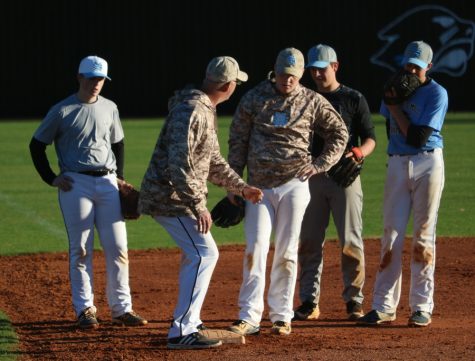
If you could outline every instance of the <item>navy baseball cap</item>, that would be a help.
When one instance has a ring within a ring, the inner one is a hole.
[[[403,66],[407,64],[407,63],[411,63],[416,65],[424,69],[428,67],[428,65],[432,62],[433,52],[430,46],[426,43],[422,41],[414,41],[407,45],[404,53],[404,57],[402,63]]]
[[[306,68],[314,67],[319,68],[326,68],[330,63],[338,61],[336,53],[334,49],[327,45],[319,44],[309,49],[307,56],[308,60],[307,63]]]
[[[97,56],[88,56],[83,59],[80,63],[78,73],[82,75],[87,78],[99,77],[106,78],[111,81],[111,79],[107,74],[108,70],[108,66],[107,61]]]

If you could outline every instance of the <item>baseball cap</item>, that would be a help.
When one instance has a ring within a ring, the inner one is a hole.
[[[424,69],[428,67],[432,60],[433,52],[430,46],[426,43],[422,41],[414,41],[409,43],[406,48],[404,53],[404,57],[401,65],[403,65],[410,63],[414,64]]]
[[[333,62],[337,62],[337,56],[335,51],[332,47],[323,44],[319,44],[311,48],[310,48],[307,55],[308,61],[306,68],[314,67],[321,68],[326,68],[329,64]]]
[[[212,59],[209,63],[206,70],[206,79],[214,82],[221,83],[226,83],[231,81],[235,81],[244,82],[248,80],[248,74],[240,70],[237,61],[233,58],[229,56],[220,56]]]
[[[304,57],[300,50],[293,48],[286,48],[279,52],[276,60],[274,69],[276,74],[289,74],[301,78],[303,74],[305,65]]]
[[[84,75],[85,78],[100,77],[106,78],[110,81],[112,79],[107,76],[108,68],[108,63],[103,59],[97,56],[87,56],[81,60],[79,67],[78,73]]]

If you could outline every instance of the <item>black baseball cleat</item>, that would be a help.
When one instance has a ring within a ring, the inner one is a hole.
[[[376,310],[371,310],[371,311],[362,317],[357,319],[356,321],[357,325],[364,326],[377,326],[386,324],[390,324],[392,321],[396,320],[396,313],[388,313],[380,312]]]
[[[216,347],[223,345],[221,340],[211,339],[203,335],[198,332],[195,332],[188,335],[174,338],[169,338],[167,346],[170,349],[204,349]]]
[[[362,304],[352,300],[346,303],[346,309],[348,317],[348,320],[350,320],[354,321],[364,316],[364,312],[362,306]]]
[[[307,301],[302,303],[294,312],[294,316],[292,320],[294,321],[297,320],[315,320],[319,318],[320,314],[319,306],[311,302]]]
[[[88,307],[82,312],[78,318],[77,322],[77,326],[81,329],[95,329],[99,327],[99,323],[96,317],[96,314],[93,308],[94,307]]]

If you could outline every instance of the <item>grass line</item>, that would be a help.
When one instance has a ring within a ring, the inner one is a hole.
[[[15,332],[8,317],[0,310],[0,360],[5,361],[12,361],[17,359],[18,337]]]
[[[23,205],[10,196],[0,191],[0,200],[3,204],[7,205],[10,210],[14,211],[24,218],[35,224],[39,225],[44,232],[59,239],[64,238],[65,232],[63,228],[60,228],[51,222],[43,218],[34,210]]]

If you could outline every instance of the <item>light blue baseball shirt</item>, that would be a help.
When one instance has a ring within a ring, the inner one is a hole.
[[[38,140],[49,145],[54,142],[60,169],[62,173],[68,171],[76,172],[107,169],[116,170],[116,161],[110,145],[121,141],[124,137],[117,107],[115,103],[101,96],[93,103],[81,103],[75,93],[52,107],[33,136]]]
[[[420,148],[416,148],[406,143],[406,138],[400,131],[396,121],[391,115],[383,101],[380,108],[380,113],[387,119],[389,119],[390,126],[389,130],[390,134],[387,152],[392,155],[412,155],[437,148],[443,148],[443,139],[441,131],[448,107],[448,97],[446,89],[436,82],[432,78],[429,82],[418,88],[412,96],[402,104],[403,110],[413,125],[427,126],[433,129],[433,131],[425,145]]]

